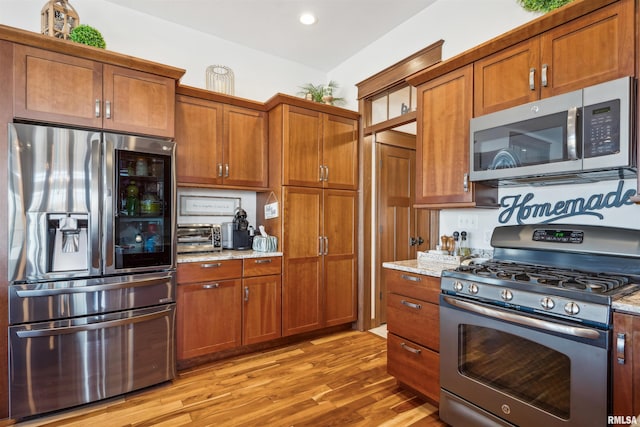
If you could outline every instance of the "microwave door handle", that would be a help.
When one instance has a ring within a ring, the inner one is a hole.
[[[568,110],[567,123],[567,152],[568,160],[578,160],[577,143],[577,125],[578,107],[572,107]]]

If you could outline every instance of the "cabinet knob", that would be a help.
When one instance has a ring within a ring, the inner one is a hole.
[[[201,287],[204,289],[216,289],[220,287],[219,283],[212,283],[210,284],[206,284]]]
[[[105,118],[107,119],[111,119],[111,101],[106,101],[105,104]]]
[[[96,118],[100,118],[101,110],[101,103],[100,99],[96,99],[95,104],[95,116]]]

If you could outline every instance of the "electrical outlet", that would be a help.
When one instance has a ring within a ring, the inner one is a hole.
[[[478,215],[472,214],[458,214],[458,225],[459,231],[466,230],[464,231],[474,230],[478,230]]]

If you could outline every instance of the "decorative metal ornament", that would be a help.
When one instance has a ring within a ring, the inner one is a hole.
[[[47,35],[63,39],[68,39],[72,30],[80,24],[78,13],[74,9],[67,0],[49,0],[44,6],[41,12],[41,33]]]
[[[234,73],[230,68],[222,65],[212,65],[206,68],[206,88],[209,90],[230,95],[234,95]]]

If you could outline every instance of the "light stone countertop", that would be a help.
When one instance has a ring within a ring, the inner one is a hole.
[[[616,311],[625,312],[633,314],[640,315],[640,290],[632,294],[623,297],[620,299],[612,301],[612,308]]]
[[[271,257],[282,256],[283,252],[263,252],[251,250],[224,250],[219,252],[182,254],[178,254],[177,259],[177,263],[199,262],[203,262],[219,260],[240,259],[250,258]]]
[[[381,265],[386,268],[424,275],[438,277],[440,277],[443,270],[456,268],[457,264],[443,263],[418,259],[413,259],[411,260],[389,262],[385,262]]]

